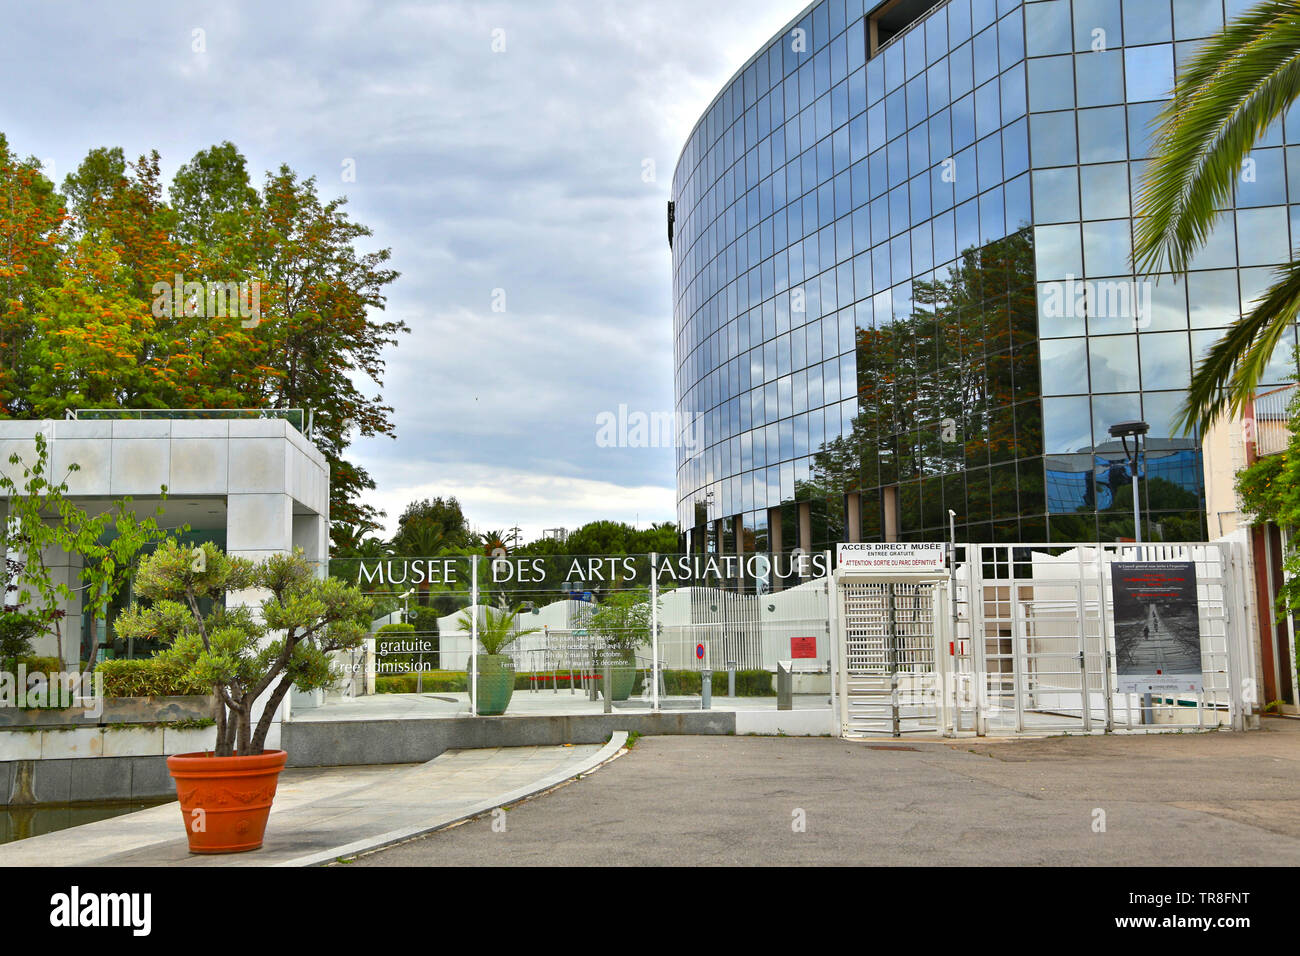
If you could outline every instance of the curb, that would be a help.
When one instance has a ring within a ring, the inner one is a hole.
[[[302,867],[319,866],[332,863],[343,857],[349,857],[384,848],[470,819],[496,808],[510,804],[550,789],[561,783],[589,773],[613,758],[626,746],[628,731],[615,731],[603,748],[578,767],[555,773],[503,795],[495,796],[472,806],[468,810],[413,826],[391,831],[372,837],[274,864],[277,867]]]

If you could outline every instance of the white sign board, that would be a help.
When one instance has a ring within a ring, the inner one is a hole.
[[[945,569],[946,544],[940,543],[887,543],[876,542],[872,543],[837,543],[837,567],[842,571],[940,571]]]

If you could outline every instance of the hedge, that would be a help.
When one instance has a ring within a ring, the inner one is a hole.
[[[108,660],[98,663],[96,673],[103,675],[104,696],[109,697],[206,695],[212,692],[211,687],[197,683],[186,678],[186,667],[158,658]]]
[[[66,669],[58,657],[51,656],[19,656],[18,664],[24,666],[27,674],[39,673],[46,674],[61,672]],[[11,670],[8,666],[0,666],[0,671],[16,675],[16,669]],[[5,658],[5,665],[13,659]]]
[[[384,655],[381,660],[391,663],[400,663],[408,665],[419,665],[422,656],[424,665],[431,670],[437,670],[439,653],[436,649],[421,655],[417,653],[404,653]],[[382,626],[375,632],[376,644],[376,650],[383,639],[389,637],[414,635],[418,632],[426,638],[432,636],[426,632],[419,631],[415,625],[410,623],[399,622]],[[400,676],[402,675],[381,675],[382,677]]]
[[[425,671],[423,681],[423,691],[427,693],[463,693],[468,691],[468,674],[462,671]],[[761,669],[736,671],[736,696],[775,696],[772,673]],[[668,696],[698,696],[701,692],[701,673],[693,670],[663,670],[665,691]],[[381,675],[376,677],[376,693],[416,693],[417,673],[395,675]],[[515,675],[515,690],[526,690],[536,684],[544,690],[552,687],[553,673],[548,671],[536,673],[520,672]],[[722,696],[727,693],[727,673],[715,671],[713,675],[713,695]],[[641,695],[647,671],[638,670],[632,694]],[[558,686],[563,689],[570,687],[570,675],[568,671],[559,671]]]

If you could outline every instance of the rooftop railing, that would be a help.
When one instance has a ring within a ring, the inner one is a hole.
[[[285,420],[306,436],[311,431],[312,416],[304,409],[231,409],[227,408],[211,409],[132,409],[110,408],[106,409],[82,409],[68,410],[66,417],[70,420],[87,421],[118,420]]]

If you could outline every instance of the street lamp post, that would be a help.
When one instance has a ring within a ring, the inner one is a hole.
[[[409,599],[413,593],[413,589],[409,589],[399,597],[404,601],[403,622],[410,624]],[[422,652],[418,661],[417,681],[417,695],[422,694],[422,681],[423,671]]]
[[[1135,543],[1142,543],[1140,516],[1140,504],[1138,486],[1138,467],[1139,441],[1150,429],[1145,421],[1129,421],[1115,424],[1109,427],[1109,435],[1120,438],[1126,455],[1131,463],[1134,517],[1135,521]],[[1131,455],[1128,449],[1127,440],[1130,436],[1134,439],[1134,446]]]

